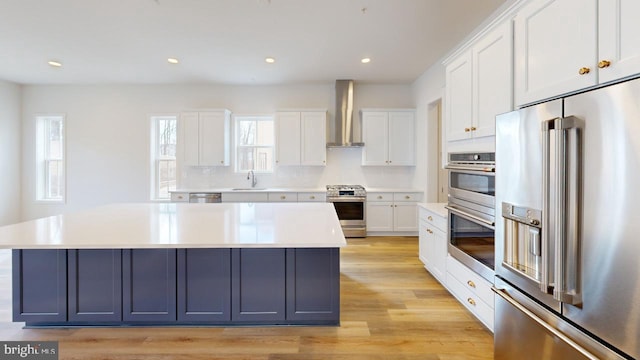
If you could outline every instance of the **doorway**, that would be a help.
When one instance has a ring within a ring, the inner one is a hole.
[[[448,202],[448,171],[444,168],[446,164],[445,161],[446,157],[444,140],[444,125],[442,115],[442,100],[439,99],[429,104],[429,134],[435,134],[430,136],[430,140],[431,145],[428,150],[429,158],[429,171],[435,173],[431,178],[435,181],[437,192],[437,202],[444,203]]]

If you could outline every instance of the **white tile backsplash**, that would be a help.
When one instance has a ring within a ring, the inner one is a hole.
[[[362,148],[327,148],[327,166],[276,166],[274,173],[270,174],[256,174],[257,182],[256,187],[276,188],[280,187],[291,188],[312,188],[323,187],[328,184],[360,184],[366,187],[385,188],[412,188],[415,172],[415,167],[395,166],[361,166]],[[227,167],[184,167],[178,188],[202,189],[211,188],[250,187],[250,182],[247,178],[247,173],[236,173],[232,165]]]

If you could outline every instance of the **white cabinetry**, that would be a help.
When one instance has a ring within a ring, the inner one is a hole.
[[[172,192],[170,196],[171,196],[171,202],[189,202],[189,193],[187,192]]]
[[[367,192],[366,215],[367,233],[389,233],[393,232],[414,233],[418,231],[417,204],[422,198],[422,193],[416,192]]]
[[[230,163],[229,147],[230,141],[230,113],[227,109],[218,111],[194,112],[186,112],[181,114],[179,124],[179,138],[182,144],[178,148],[182,150],[181,158],[185,166],[228,166]]]
[[[630,76],[640,73],[640,43],[637,39],[640,27],[637,15],[640,10],[640,2],[634,0],[534,0],[520,10],[515,19],[515,81],[516,103],[520,105],[539,101]]]
[[[425,268],[438,280],[445,285],[446,282],[446,260],[448,252],[447,247],[447,222],[446,218],[434,212],[421,207],[419,209],[419,258],[425,264]]]
[[[492,331],[494,327],[494,295],[491,289],[492,284],[481,277],[449,255],[446,264],[446,285],[451,293],[484,324]]]
[[[394,166],[415,166],[415,110],[363,110],[361,112],[364,148],[363,150],[362,165],[383,166],[389,165]]]
[[[518,105],[529,103],[597,84],[597,73],[594,69],[594,64],[597,60],[597,0],[534,0],[520,10],[515,19],[515,96]]]
[[[298,202],[298,194],[295,192],[270,192],[268,195],[268,201],[271,202]]]
[[[495,115],[512,110],[512,31],[510,22],[505,22],[488,33],[472,44],[470,48],[452,60],[446,67],[446,90],[445,113],[447,125],[446,138],[451,141],[495,135]]]
[[[599,0],[598,14],[599,34],[598,49],[599,53],[598,64],[599,69],[598,74],[600,83],[606,82],[636,74],[640,72],[640,41],[637,40],[640,33],[640,21],[637,20],[640,13],[640,2],[636,0]]]
[[[326,165],[326,124],[327,118],[326,111],[312,111],[296,112],[292,111],[290,112],[278,112],[276,118],[276,140],[276,163],[281,166],[296,165],[316,165],[321,166]]]
[[[326,192],[299,192],[297,198],[299,203],[300,202],[326,202]]]

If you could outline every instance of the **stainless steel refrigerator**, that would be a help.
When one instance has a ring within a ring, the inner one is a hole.
[[[640,358],[640,79],[638,79],[528,107],[496,117],[496,214],[495,237],[496,246],[495,281],[495,359],[609,359]]]

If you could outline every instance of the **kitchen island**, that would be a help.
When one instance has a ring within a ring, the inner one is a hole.
[[[282,325],[339,325],[340,289],[339,251],[346,243],[332,203],[236,203],[230,204],[146,203],[108,205],[80,212],[34,220],[0,228],[0,247],[13,249],[13,320],[31,326],[185,326]]]

